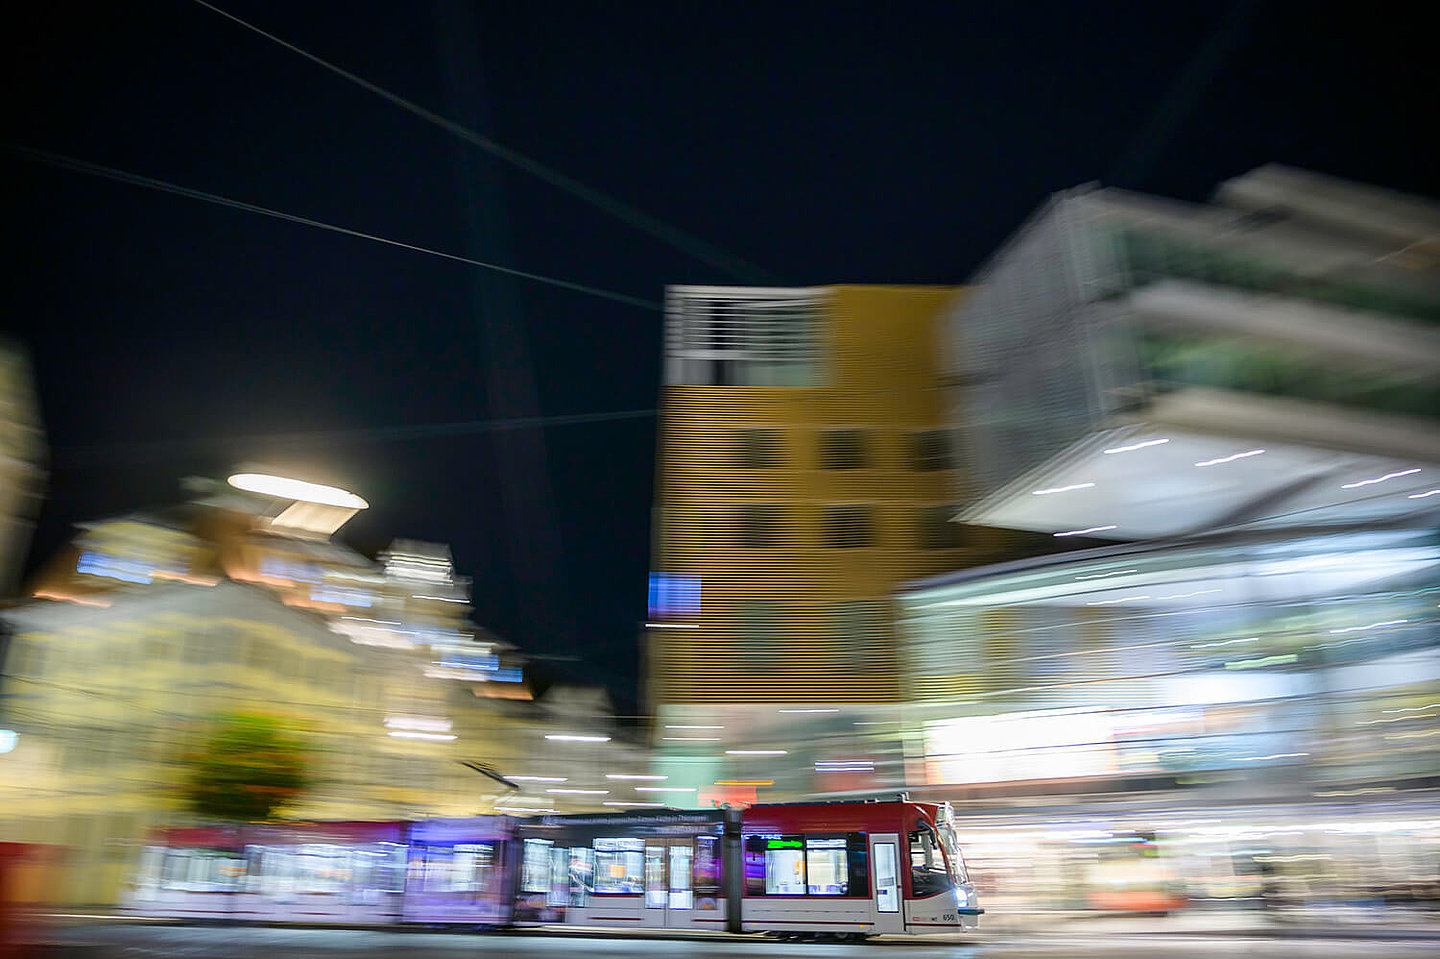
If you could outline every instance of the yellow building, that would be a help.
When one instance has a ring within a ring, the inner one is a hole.
[[[44,443],[29,364],[18,347],[0,340],[0,598],[8,598],[16,586],[42,496],[44,481]]]
[[[899,768],[826,766],[860,749],[902,706],[903,687],[895,640],[894,591],[903,583],[989,560],[1009,541],[952,522],[963,481],[952,455],[948,391],[940,376],[942,323],[966,292],[946,287],[840,286],[798,289],[672,287],[668,293],[650,612],[646,633],[646,690],[663,763],[707,801],[746,800],[750,783],[779,792],[863,791],[869,785],[904,782]],[[781,759],[749,762],[742,747],[767,747]]]
[[[106,906],[115,902],[132,870],[139,841],[155,826],[193,821],[179,803],[177,756],[217,713],[254,710],[279,715],[297,726],[314,751],[314,787],[287,817],[322,819],[399,819],[484,814],[502,808],[599,808],[599,793],[552,794],[528,780],[508,786],[489,774],[563,777],[583,789],[639,762],[621,743],[574,743],[545,736],[592,732],[609,722],[600,709],[563,690],[535,704],[511,648],[468,624],[468,584],[455,576],[446,547],[399,540],[376,563],[329,537],[364,502],[294,489],[255,493],[201,481],[185,505],[92,523],[37,576],[30,600],[0,615],[8,634],[3,725],[19,735],[0,759],[0,838],[51,843],[67,848],[66,905]]]
[[[965,566],[977,544],[961,542],[961,529],[951,522],[957,479],[950,453],[945,396],[939,376],[940,323],[962,292],[952,288],[839,286],[807,289],[673,288],[669,291],[665,379],[660,440],[651,626],[648,631],[647,690],[652,705],[751,703],[811,704],[896,702],[900,694],[890,597],[899,583]]]

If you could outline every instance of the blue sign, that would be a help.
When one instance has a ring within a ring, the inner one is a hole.
[[[701,615],[701,581],[699,577],[656,573],[651,573],[649,580],[649,619],[696,619]]]

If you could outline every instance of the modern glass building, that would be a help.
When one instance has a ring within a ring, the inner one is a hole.
[[[968,522],[1062,535],[1078,533],[1120,540],[1182,535],[1224,528],[1378,522],[1432,508],[1422,495],[1440,485],[1440,247],[1440,208],[1430,202],[1296,171],[1266,168],[1225,184],[1212,204],[1187,204],[1111,189],[1070,191],[1047,202],[973,280],[978,292],[951,312],[947,357],[954,430],[975,488],[960,518]]]
[[[1395,888],[1440,890],[1440,760],[1440,246],[1440,208],[1430,201],[1270,166],[1223,184],[1210,204],[1186,204],[1104,188],[1069,191],[1049,201],[972,280],[978,292],[952,311],[946,355],[954,441],[973,483],[957,520],[1045,534],[1077,550],[916,581],[900,590],[902,659],[906,664],[906,780],[919,795],[961,805],[980,872],[991,872],[992,902],[1022,909],[1168,909],[1288,896],[1288,901],[1405,899]]]

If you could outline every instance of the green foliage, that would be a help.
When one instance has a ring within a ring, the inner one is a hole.
[[[187,807],[201,816],[228,821],[252,821],[270,819],[276,810],[297,800],[310,787],[310,755],[306,744],[284,721],[272,716],[254,713],[235,713],[218,716],[196,747],[183,758],[185,773],[182,789]]]

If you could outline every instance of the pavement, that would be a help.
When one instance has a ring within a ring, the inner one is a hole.
[[[1440,956],[1440,913],[1333,909],[1301,913],[1252,910],[1191,910],[1164,916],[1123,916],[1089,913],[989,911],[977,933],[915,937],[879,937],[866,944],[878,946],[956,946],[987,949],[1042,948],[1058,943],[1191,942],[1283,941],[1424,943]],[[44,923],[44,937],[54,943],[130,943],[144,953],[146,943],[217,942],[230,938],[240,941],[266,941],[274,934],[317,932],[350,932],[399,945],[419,937],[441,937],[472,942],[472,950],[489,952],[481,943],[526,940],[584,943],[587,953],[606,943],[676,943],[794,947],[754,935],[657,929],[641,930],[587,929],[559,926],[504,930],[485,935],[463,930],[398,927],[382,929],[316,925],[310,927],[227,924],[196,925],[180,921],[135,919],[98,912],[54,913]]]
[[[1236,932],[1162,932],[1121,923],[1088,923],[1080,931],[1063,931],[1057,926],[1045,935],[1029,937],[1002,935],[967,937],[883,938],[859,944],[781,942],[757,936],[691,935],[682,938],[656,930],[649,934],[605,930],[592,933],[533,931],[494,935],[440,931],[310,928],[93,922],[56,928],[49,947],[32,955],[56,959],[158,959],[165,956],[198,959],[379,959],[398,955],[415,959],[523,959],[584,954],[587,959],[682,959],[762,959],[773,956],[788,959],[991,959],[1174,959],[1216,959],[1241,955],[1251,959],[1412,959],[1440,955],[1440,938],[1364,938],[1356,929],[1346,938],[1296,938],[1280,935],[1249,937]]]

